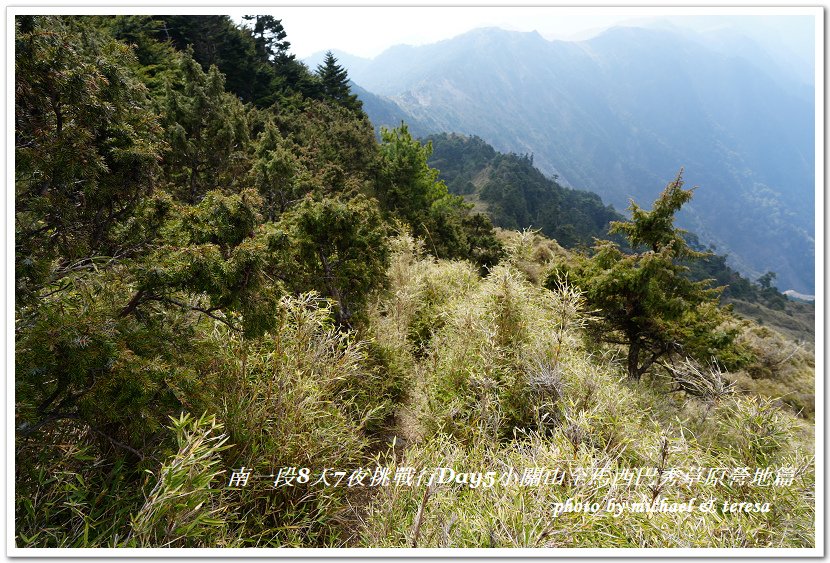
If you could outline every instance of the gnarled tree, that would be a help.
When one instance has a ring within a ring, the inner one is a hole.
[[[712,288],[709,280],[693,281],[687,276],[687,268],[681,262],[707,256],[690,248],[684,238],[684,231],[674,226],[675,213],[693,196],[693,189],[683,189],[682,171],[667,186],[649,211],[632,202],[630,208],[632,220],[613,222],[608,233],[622,233],[635,253],[626,255],[616,242],[598,240],[592,257],[580,260],[567,270],[568,279],[583,290],[588,304],[598,315],[594,328],[602,340],[627,346],[627,371],[630,379],[639,380],[658,360],[675,354],[710,361],[713,357],[726,364],[733,364],[741,359],[734,345],[735,331],[723,325],[728,313],[718,307],[717,299],[722,288]],[[560,271],[553,274],[547,282],[551,286],[565,273]]]

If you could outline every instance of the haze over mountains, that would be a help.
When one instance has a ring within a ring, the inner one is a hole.
[[[584,42],[549,41],[537,33],[512,32],[494,28],[478,29],[452,39],[421,47],[395,46],[372,60],[335,53],[350,75],[374,125],[396,125],[404,118],[416,134],[454,132],[479,136],[499,151],[532,154],[536,166],[565,185],[595,192],[619,210],[626,209],[630,197],[646,207],[683,166],[687,184],[701,187],[679,217],[680,224],[727,254],[736,268],[753,278],[769,270],[776,271],[778,288],[814,293],[814,92],[803,62],[788,66],[772,56],[752,37],[709,30],[708,35],[666,25],[661,28],[616,27]]]

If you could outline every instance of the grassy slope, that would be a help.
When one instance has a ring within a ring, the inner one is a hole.
[[[565,287],[553,292],[539,286],[549,263],[567,257],[560,245],[537,234],[501,231],[509,258],[484,277],[468,262],[433,260],[408,236],[395,239],[387,289],[374,299],[366,329],[357,334],[338,331],[331,323],[331,310],[313,296],[286,297],[279,303],[279,325],[265,339],[248,341],[205,321],[200,344],[214,351],[200,370],[200,394],[189,396],[191,410],[210,414],[176,428],[179,449],[151,463],[144,485],[117,479],[92,442],[70,424],[56,429],[49,448],[17,451],[19,465],[34,468],[18,481],[17,542],[19,546],[344,547],[806,547],[814,545],[814,424],[811,419],[813,355],[767,327],[747,324],[744,336],[759,360],[743,373],[709,375],[707,381],[724,384],[703,399],[686,395],[659,373],[637,385],[627,381],[620,351],[590,343],[581,331],[588,314],[579,295]],[[430,486],[269,486],[269,479],[241,489],[227,487],[229,469],[245,466],[261,476],[287,466],[303,466],[321,469],[389,468],[391,479],[398,469],[428,470],[446,466],[457,472],[488,472],[514,476],[507,484],[473,488],[459,483]],[[791,486],[759,488],[745,482],[684,485],[682,476],[661,486],[579,478],[579,469],[670,471],[704,466],[738,468],[791,467],[795,473]],[[757,514],[609,514],[553,513],[556,502],[649,502],[658,497],[673,502],[709,499],[771,503],[769,512]],[[525,486],[519,480],[536,469],[565,471],[568,476],[560,483]],[[219,449],[224,435],[229,449]]]
[[[545,264],[562,253],[559,246],[536,235],[502,232],[510,250],[508,262],[482,279],[465,263],[436,261],[423,256],[411,240],[400,240],[390,272],[391,288],[372,313],[373,336],[412,377],[396,426],[406,445],[383,460],[394,468],[452,467],[456,472],[496,470],[502,475],[513,468],[518,478],[532,468],[654,468],[794,466],[797,477],[791,487],[754,488],[745,483],[684,485],[679,481],[654,487],[566,479],[561,485],[523,486],[517,482],[474,489],[460,484],[379,488],[368,508],[358,545],[392,547],[723,547],[776,546],[806,547],[813,545],[813,428],[786,404],[756,393],[726,392],[701,399],[677,393],[658,375],[639,385],[626,382],[617,352],[584,341],[580,328],[586,318],[578,295],[564,288],[555,294],[536,285]],[[553,504],[570,498],[607,505],[608,501],[650,502],[654,497],[686,502],[693,498],[772,503],[770,512],[762,514],[654,514],[624,513],[620,518],[572,512],[553,518]],[[800,355],[769,361],[771,379],[786,387],[794,382],[775,379],[790,368],[801,374]],[[781,336],[765,328],[749,327],[747,333],[762,346]],[[747,374],[723,374],[726,382]]]
[[[751,319],[759,324],[770,327],[794,340],[814,345],[815,335],[815,305],[811,303],[788,301],[783,311],[772,309],[761,304],[739,300],[731,300],[735,313],[745,318]]]

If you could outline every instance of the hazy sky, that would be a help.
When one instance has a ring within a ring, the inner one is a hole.
[[[496,26],[511,30],[528,31],[537,30],[548,38],[569,38],[575,34],[596,28],[607,27],[630,16],[611,14],[589,14],[584,11],[568,13],[547,8],[455,7],[285,7],[271,13],[281,19],[294,53],[301,59],[321,50],[338,49],[360,56],[370,58],[380,54],[384,49],[397,44],[421,45],[449,38],[479,27]]]
[[[320,51],[336,49],[367,58],[374,57],[390,46],[400,44],[420,45],[447,39],[478,27],[493,26],[519,31],[537,31],[547,39],[581,39],[619,23],[632,23],[653,17],[716,14],[723,16],[733,15],[793,13],[793,10],[745,8],[675,8],[671,7],[623,8],[615,7],[593,8],[527,7],[412,7],[387,6],[354,7],[282,7],[275,9],[254,8],[257,13],[269,12],[281,20],[292,45],[292,52],[302,59]],[[241,15],[248,12],[232,13],[235,20],[241,21]]]

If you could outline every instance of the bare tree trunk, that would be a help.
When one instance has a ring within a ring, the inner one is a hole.
[[[336,319],[339,325],[349,327],[351,315],[347,304],[343,298],[341,293],[334,278],[334,272],[321,245],[318,249],[318,255],[324,270],[324,278],[329,295],[334,298],[338,306],[335,312]]]
[[[638,367],[640,351],[640,343],[638,339],[634,338],[630,342],[627,360],[628,377],[639,382],[641,374]]]

